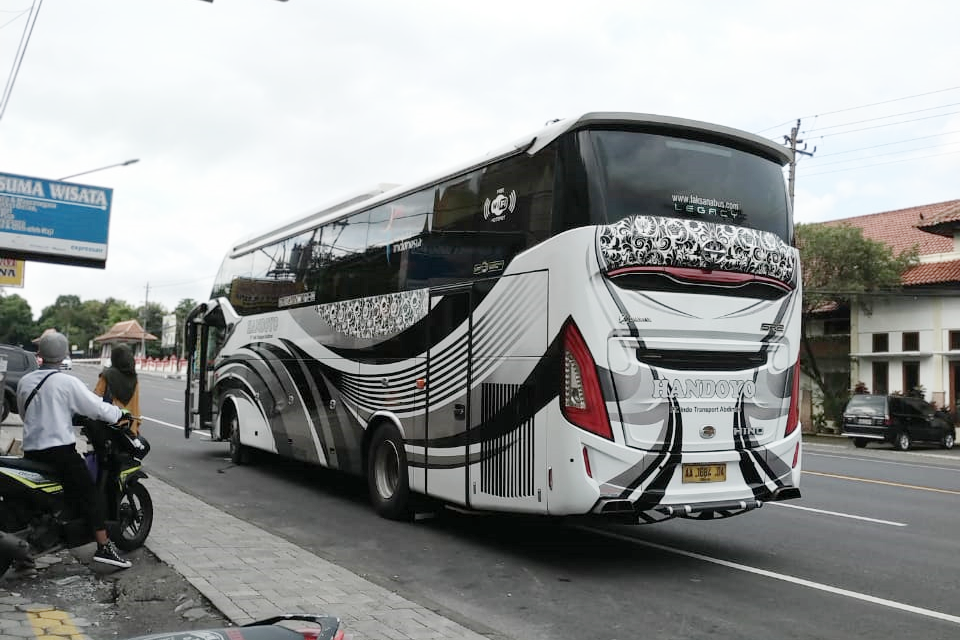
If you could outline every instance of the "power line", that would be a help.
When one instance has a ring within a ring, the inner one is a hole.
[[[810,133],[824,130],[831,129],[880,120],[906,115],[910,115],[923,112],[950,107],[960,105],[960,102],[949,104],[893,114],[855,121],[842,124],[832,125],[813,129],[805,130],[801,133]]]
[[[830,162],[817,164],[816,169],[826,166],[847,163],[856,162],[867,159],[871,159],[884,156],[910,153],[921,150],[939,148],[945,146],[960,144],[960,140],[951,142],[947,142],[939,144],[897,151],[892,151],[884,153],[874,154],[867,157],[855,158],[844,160],[837,160]]]
[[[855,170],[904,162],[915,160],[925,159],[950,155],[954,155],[960,152],[960,151],[955,151],[938,154],[934,154],[880,163],[863,165],[856,167],[851,167],[843,169],[837,169],[824,172],[808,173],[802,174],[802,177],[810,177],[818,175],[822,175],[839,172]]]
[[[805,116],[808,118],[812,117],[814,118],[849,111],[865,108],[916,98],[960,89],[960,85],[948,88],[897,98],[873,103],[826,112],[810,116]]]
[[[957,90],[960,86],[946,88],[882,101],[821,113],[801,117],[800,120],[812,118],[861,109],[925,96]],[[790,124],[795,120],[791,119],[784,122],[761,130],[756,132],[758,134]]]
[[[960,111],[956,111],[947,113],[906,120],[902,121],[867,127],[817,136],[819,139],[851,133],[869,130],[902,124],[906,124],[919,121],[942,117],[960,113]]]
[[[884,143],[853,149],[826,154],[822,154],[820,158],[839,155],[888,146],[921,140],[940,137],[957,133],[960,133],[960,130],[956,130],[947,132],[925,136],[921,136],[899,141]]]
[[[0,119],[2,119],[8,105],[14,84],[18,75],[20,68],[23,59],[37,19],[43,0],[38,0],[31,7],[31,12],[23,33],[21,39],[10,75],[6,84],[2,98],[0,98]]]
[[[3,29],[22,17],[24,14],[28,13],[28,10],[23,10],[18,13],[18,15],[2,25],[0,25],[0,29]],[[13,13],[12,11],[8,13]]]

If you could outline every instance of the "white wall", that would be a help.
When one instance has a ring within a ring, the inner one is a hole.
[[[856,316],[851,325],[851,354],[856,354],[853,369],[859,369],[858,378],[872,387],[872,361],[884,361],[888,363],[888,390],[903,392],[902,361],[920,361],[920,384],[926,388],[925,399],[939,402],[949,394],[949,364],[951,360],[960,360],[960,351],[949,353],[949,331],[960,331],[960,298],[932,296],[904,296],[875,300],[872,306],[872,313],[868,314],[856,304],[852,311]],[[873,333],[888,333],[889,353],[872,355]],[[919,352],[902,352],[902,337],[904,332],[919,332]]]

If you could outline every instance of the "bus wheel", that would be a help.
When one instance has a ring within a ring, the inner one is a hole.
[[[406,457],[402,438],[396,427],[391,424],[382,424],[374,434],[368,452],[367,476],[370,495],[374,508],[379,515],[393,520],[409,520],[412,514]]]
[[[236,415],[232,415],[229,422],[230,433],[229,444],[230,459],[233,463],[238,465],[250,463],[250,453],[248,447],[240,443],[239,432],[239,421]]]

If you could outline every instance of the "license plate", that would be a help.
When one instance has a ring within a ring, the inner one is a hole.
[[[694,483],[725,482],[726,478],[726,463],[710,464],[700,464],[692,463],[682,465],[683,483]]]
[[[857,423],[863,425],[868,425],[872,424],[872,418],[866,417],[861,417],[857,419]]]

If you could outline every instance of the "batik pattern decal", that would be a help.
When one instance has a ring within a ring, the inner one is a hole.
[[[598,251],[605,271],[634,266],[662,266],[696,268],[743,273],[769,277],[787,284],[794,280],[798,258],[797,251],[772,233],[739,226],[665,217],[638,215],[598,228]]]
[[[428,308],[429,289],[420,289],[326,304],[316,306],[317,314],[336,331],[343,334],[359,338],[378,338],[384,336],[395,335],[407,329],[426,316]]]

